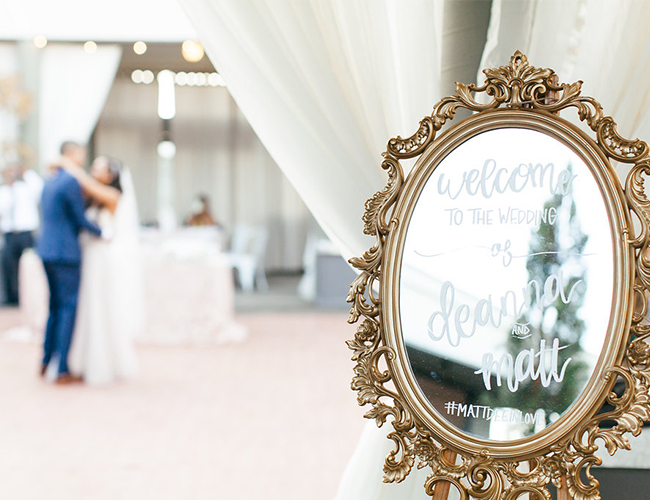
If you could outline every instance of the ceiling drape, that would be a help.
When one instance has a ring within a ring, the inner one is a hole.
[[[61,44],[47,47],[43,50],[39,89],[39,152],[42,165],[58,158],[61,142],[69,140],[84,144],[88,142],[101,114],[120,62],[122,51],[118,45],[102,45],[97,47],[94,53],[89,54],[78,44]]]
[[[425,0],[323,1],[262,0],[240,1],[224,0],[180,0],[197,30],[211,60],[224,79],[233,97],[264,145],[305,202],[321,226],[346,258],[363,253],[373,242],[361,233],[364,201],[385,185],[386,177],[380,166],[387,139],[398,135],[407,136],[415,131],[419,121],[439,98],[439,74],[441,43],[442,2]]]

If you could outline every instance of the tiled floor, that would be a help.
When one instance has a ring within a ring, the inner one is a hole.
[[[333,498],[344,467],[355,446],[365,421],[349,386],[353,366],[344,341],[352,337],[354,328],[346,324],[345,311],[321,312],[300,306],[301,312],[240,312],[237,319],[249,329],[249,337],[241,343],[200,347],[138,346],[141,371],[138,381],[102,388],[79,386],[59,387],[42,382],[36,375],[40,347],[37,342],[16,339],[0,334],[0,499],[21,500],[143,500],[147,499],[166,500],[328,500]],[[20,323],[20,317],[14,310],[0,310],[0,333]]]

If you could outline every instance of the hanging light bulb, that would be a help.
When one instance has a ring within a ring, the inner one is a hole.
[[[157,151],[159,156],[164,159],[170,160],[170,159],[174,158],[177,149],[175,143],[169,140],[164,140],[159,143],[157,147]]]
[[[169,70],[162,70],[157,74],[158,86],[158,114],[161,119],[167,120],[172,119],[175,115],[176,110],[175,105],[175,76],[173,72]]]
[[[204,54],[204,50],[202,45],[199,41],[186,40],[182,45],[182,54],[184,59],[189,62],[197,62],[202,59]]]

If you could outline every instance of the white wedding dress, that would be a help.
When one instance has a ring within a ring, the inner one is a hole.
[[[143,318],[142,277],[139,258],[137,206],[129,173],[125,171],[121,176],[123,191],[114,214],[103,208],[90,207],[87,212],[87,217],[95,222],[113,238],[109,241],[86,234],[80,236],[83,255],[78,309],[76,322],[69,360],[71,372],[83,376],[85,383],[97,385],[135,378],[137,371],[137,361],[133,339],[141,327]]]

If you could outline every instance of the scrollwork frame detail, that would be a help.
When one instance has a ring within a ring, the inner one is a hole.
[[[347,342],[356,363],[351,388],[357,392],[358,404],[372,406],[365,416],[381,426],[390,418],[393,429],[387,435],[394,443],[394,448],[385,459],[384,482],[401,482],[417,463],[417,468],[430,467],[432,471],[424,486],[427,494],[432,495],[436,484],[444,480],[458,489],[462,498],[515,500],[524,494],[542,500],[550,500],[549,482],[558,486],[565,480],[571,497],[580,500],[600,500],[597,480],[591,473],[591,467],[602,462],[595,454],[600,439],[612,456],[618,449],[631,449],[626,434],[639,435],[644,421],[650,421],[650,327],[645,319],[650,289],[650,204],[645,192],[644,176],[650,176],[650,150],[644,141],[625,139],[618,134],[614,120],[605,114],[601,105],[593,98],[581,95],[582,81],[560,85],[554,70],[531,67],[523,54],[517,50],[507,66],[483,70],[487,81],[482,85],[456,83],[456,94],[444,98],[434,106],[432,114],[422,119],[415,134],[405,139],[399,137],[389,140],[382,164],[388,175],[387,186],[366,202],[364,217],[364,233],[376,237],[376,243],[361,256],[349,261],[360,273],[351,285],[347,300],[351,303],[349,322],[354,323],[362,319],[353,340]],[[576,431],[557,442],[548,453],[528,460],[528,471],[520,470],[520,463],[493,458],[487,449],[476,455],[464,454],[445,445],[410,409],[403,397],[391,384],[393,378],[390,368],[380,368],[381,360],[394,360],[395,352],[386,342],[385,326],[382,322],[382,303],[372,290],[381,278],[387,238],[399,222],[393,218],[393,211],[404,183],[404,174],[399,160],[419,157],[434,140],[437,134],[461,108],[478,113],[499,108],[520,109],[556,114],[568,108],[575,108],[579,118],[595,133],[595,142],[609,159],[632,165],[623,187],[626,210],[638,219],[640,228],[637,234],[621,235],[634,253],[634,290],[638,304],[632,317],[623,364],[609,368],[607,377],[618,377],[626,384],[622,394],[609,393],[605,398],[613,409],[605,413],[593,413]],[[475,99],[476,94],[485,94],[487,102],[482,103]],[[616,424],[606,429],[599,424],[611,420]]]

